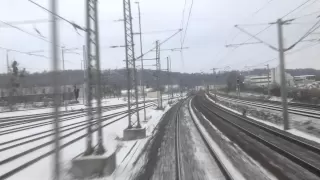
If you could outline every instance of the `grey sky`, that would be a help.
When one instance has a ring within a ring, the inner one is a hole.
[[[191,48],[184,52],[184,63],[182,63],[179,52],[161,52],[163,66],[165,67],[165,57],[171,55],[173,71],[188,72],[210,72],[210,68],[229,66],[234,69],[242,70],[245,66],[255,65],[278,56],[276,52],[261,44],[240,47],[235,50],[223,47],[228,43],[242,43],[250,37],[242,33],[233,38],[239,31],[232,26],[236,24],[249,24],[273,22],[307,0],[274,0],[257,13],[254,13],[270,0],[194,0],[194,5],[184,46]],[[124,41],[123,32],[123,22],[114,22],[114,20],[123,18],[122,5],[122,0],[113,0],[105,1],[99,0],[99,6],[101,58],[102,69],[115,68],[124,68],[124,48],[108,49],[112,45],[123,45]],[[140,0],[143,32],[176,29],[180,29],[184,0]],[[26,0],[8,0],[1,3],[0,10],[0,20],[6,22],[44,19],[49,19],[49,15],[44,11]],[[43,55],[50,57],[49,49],[50,45],[46,42],[14,29],[1,26],[0,47],[10,48],[26,52],[38,50],[47,50]],[[286,56],[287,68],[314,68],[319,69],[318,52],[318,45],[290,55]],[[59,0],[59,14],[67,19],[75,22],[80,25],[84,26],[84,0]],[[284,27],[285,42],[287,46],[293,43],[301,36],[317,21],[316,17],[320,13],[296,20],[296,22],[303,23]],[[9,52],[10,61],[15,59],[30,72],[48,70],[50,67],[50,60],[42,58]],[[60,42],[68,48],[81,47],[84,43],[84,33],[80,32],[83,37],[79,36],[69,24],[60,21]],[[307,4],[286,17],[288,19],[319,11],[320,0],[311,0]],[[164,40],[175,32],[167,32],[156,34],[144,34],[143,39],[145,51],[153,47],[155,40]],[[40,24],[22,25],[17,26],[31,33],[36,34],[34,28],[38,29],[49,41],[49,22]],[[277,47],[277,36],[276,26],[273,26],[258,37]],[[66,54],[66,69],[80,69],[82,56],[71,54]],[[180,46],[180,34],[168,41],[162,48],[174,48]],[[5,61],[5,51],[0,49],[0,73],[6,72]],[[137,6],[132,3],[134,29],[138,31]],[[258,32],[268,25],[259,26],[241,26],[252,33]],[[48,0],[33,0],[49,9]],[[135,40],[136,55],[140,55],[138,36]],[[187,5],[185,15],[185,23],[187,19],[191,0],[187,0]],[[292,51],[314,43],[306,42],[297,46]],[[270,61],[270,66],[277,66],[278,60]],[[150,53],[147,57],[152,58],[156,53]],[[318,38],[320,34],[308,38],[306,39]]]

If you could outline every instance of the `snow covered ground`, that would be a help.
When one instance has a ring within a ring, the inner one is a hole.
[[[8,172],[41,156],[53,150],[52,135],[52,124],[47,124],[40,127],[4,134],[3,132],[11,131],[15,128],[24,128],[25,125],[18,125],[11,127],[1,128],[0,135],[0,177]],[[103,128],[104,140],[104,144],[108,154],[117,150],[117,171],[110,177],[105,179],[125,179],[130,175],[132,167],[129,165],[134,158],[134,155],[138,155],[147,140],[145,139],[134,141],[120,141],[123,131],[127,126],[127,117],[120,116],[114,117],[103,122],[103,126],[113,121],[115,122]],[[70,161],[75,157],[82,153],[85,149],[85,137],[86,131],[85,126],[86,116],[78,118],[72,119],[61,122],[61,137],[66,136],[59,142],[63,145],[69,143],[78,138],[79,139],[61,150],[61,164],[63,168],[64,179],[70,179],[68,171],[70,167]],[[36,162],[24,169],[12,175],[9,179],[16,180],[49,180],[52,176],[52,164],[53,158],[52,154],[46,157],[41,158]],[[164,111],[159,111],[152,107],[148,107],[147,112],[148,122],[142,122],[142,126],[147,128],[148,137],[153,130],[160,119]],[[50,107],[45,109],[1,113],[0,117],[7,117],[53,112]],[[113,105],[127,103],[122,99],[108,99],[103,102],[103,105]],[[126,105],[125,107],[104,112],[102,116],[109,116],[115,113],[127,110]],[[85,107],[83,105],[68,107],[71,109],[80,109]],[[96,144],[96,139],[97,133],[93,133],[93,144]],[[167,102],[168,101],[164,100],[164,105],[168,110]],[[27,125],[35,125],[39,122],[32,122]],[[140,116],[143,120],[143,111],[140,111]],[[32,143],[27,141],[38,138]],[[26,137],[38,133],[42,133],[31,137]],[[34,149],[35,147],[42,145],[39,149]],[[22,156],[18,155],[22,152],[26,153]],[[20,140],[16,139],[25,137],[27,138]],[[18,146],[19,143],[24,143],[24,145]],[[131,155],[126,157],[129,151]],[[52,121],[49,118],[46,122]],[[133,151],[129,150],[133,147]],[[136,116],[133,116],[133,121]],[[115,121],[120,118],[120,121]],[[13,140],[17,141],[8,142]],[[68,116],[62,118],[68,118]],[[42,136],[47,137],[40,138]]]
[[[225,135],[202,114],[196,109],[191,111],[193,119],[194,117],[195,122],[199,127],[204,136],[208,141],[211,147],[214,151],[220,160],[234,179],[249,179],[270,180],[274,180],[278,179],[259,164],[259,163],[252,158],[235,143],[233,142]],[[201,116],[198,118],[196,113]],[[202,118],[202,122],[199,118]]]
[[[282,102],[281,97],[273,96],[268,97],[268,95],[261,94],[257,93],[241,92],[240,95],[241,97],[246,98],[262,99],[267,100],[274,101],[278,101]],[[237,97],[237,93],[235,92],[231,92],[227,93],[219,91],[219,93],[228,95],[232,96]],[[292,101],[292,98],[288,98],[287,100],[288,102]]]
[[[292,128],[286,132],[288,132],[297,136],[303,137],[304,138],[315,142],[320,143],[320,137],[319,133],[320,127],[320,123],[318,119],[303,116],[297,115],[289,114],[290,124],[290,128]],[[283,129],[283,122],[272,119],[267,118],[265,119],[255,117],[249,114],[248,117],[252,119],[273,127],[280,129]],[[264,109],[265,108],[259,108],[252,106],[248,106],[251,108],[255,111],[258,112],[266,112],[275,117],[280,117],[276,119],[281,119],[282,117],[282,112]],[[224,102],[219,102],[221,103],[216,103],[220,106],[234,112],[238,114],[242,114],[241,110],[236,109],[232,108],[226,106]],[[213,100],[212,100],[207,96],[208,99],[215,103]],[[235,105],[239,103],[231,103]],[[229,100],[228,103],[230,104]]]

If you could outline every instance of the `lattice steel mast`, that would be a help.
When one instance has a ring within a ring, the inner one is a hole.
[[[99,38],[98,17],[97,0],[86,0],[86,42],[87,52],[86,50],[87,58],[87,82],[88,92],[87,96],[88,100],[87,104],[88,106],[88,130],[87,145],[87,149],[84,155],[88,155],[93,153],[92,140],[92,132],[93,118],[94,118],[92,110],[92,103],[93,95],[95,95],[96,101],[97,112],[98,144],[95,154],[99,155],[104,153],[105,151],[103,144],[103,139],[101,113],[101,73],[100,68],[99,45]]]
[[[156,69],[157,75],[156,73],[157,83],[157,93],[158,105],[158,109],[162,109],[163,108],[162,105],[162,94],[160,84],[160,76],[161,70],[160,53],[160,48],[159,41],[156,41]]]
[[[135,58],[134,48],[133,31],[132,22],[131,7],[130,0],[123,0],[124,25],[125,45],[126,60],[127,78],[127,87],[128,109],[129,113],[128,120],[128,129],[132,128],[133,127],[132,116],[132,107],[134,104],[136,109],[137,123],[137,128],[141,127],[138,109],[138,89],[137,72],[135,64],[136,59]],[[135,100],[130,99],[132,95],[131,93],[131,89],[133,89],[134,88],[134,95]],[[132,101],[134,102],[135,101],[135,105]]]

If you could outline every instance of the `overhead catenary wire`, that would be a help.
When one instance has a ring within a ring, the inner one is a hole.
[[[79,29],[83,31],[86,31],[86,29],[75,23],[70,21],[59,15],[55,13],[54,13],[48,9],[37,3],[31,0],[27,0],[30,2],[44,10],[50,13],[51,14],[52,14],[57,17],[73,26],[75,29]]]
[[[25,52],[13,49],[1,47],[0,48],[1,49],[9,51],[16,52],[22,54],[26,54],[27,55],[40,57],[49,59],[49,57],[42,55],[35,54],[33,53]]]
[[[292,18],[296,20],[299,19],[310,16],[315,15],[320,15],[320,11],[316,11],[311,13],[306,14],[296,17]]]
[[[297,53],[306,49],[308,49],[318,45],[320,45],[320,40],[319,42],[311,44],[309,44],[298,49],[294,51],[284,53],[287,55],[291,55]],[[278,57],[276,57],[262,62],[260,62],[249,67],[254,67],[262,65],[267,63],[270,62],[277,60],[278,60]]]
[[[184,27],[184,22],[185,12],[187,1],[188,0],[185,0],[184,3],[184,5],[182,13],[182,17],[180,25],[180,29],[183,29]],[[182,48],[182,44],[183,32],[181,32],[180,37],[180,42]]]
[[[281,19],[285,18],[286,17],[297,10],[305,5],[312,0],[307,0],[305,1],[287,13],[280,18]],[[255,34],[254,35],[243,42],[239,43],[241,44],[242,43],[246,43],[248,42],[259,35],[267,30],[272,26],[273,26],[273,24],[269,24],[269,25],[257,33]],[[240,47],[238,45],[236,48],[235,46],[231,52],[233,52],[238,48]],[[227,58],[227,55],[217,63],[216,64],[220,63],[226,56]]]
[[[160,33],[173,32],[178,30],[180,29],[168,29],[166,30],[162,30],[154,31],[142,32],[142,34],[149,34]],[[138,34],[140,33],[136,33],[134,34]]]
[[[252,14],[252,16],[253,16],[257,14],[268,6],[273,0],[269,0],[269,1],[264,4],[266,5],[264,5],[259,9]]]
[[[33,34],[22,29],[18,27],[8,23],[0,20],[0,22],[4,24],[20,31],[24,33],[39,39],[49,43],[53,43],[50,41],[49,41],[43,37]]]
[[[254,16],[267,7],[272,1],[273,0],[268,1],[265,5],[264,5],[256,11],[249,16],[249,17],[253,17]],[[219,63],[228,56],[228,54],[233,52],[239,47],[235,47],[230,51],[229,51],[227,55],[220,59],[217,63],[217,64]],[[257,33],[256,32],[256,36],[260,34],[272,26],[273,25],[269,25],[269,26],[263,29]],[[241,33],[242,32],[238,32],[235,36],[232,37],[231,42],[233,42]],[[246,43],[250,41],[252,39],[250,38],[245,41],[241,43]],[[222,50],[218,52],[217,55],[221,53],[222,51]]]
[[[314,24],[305,34],[294,43],[285,50],[289,50],[293,48],[299,43],[302,41],[313,32],[319,28],[320,26],[320,20]]]
[[[34,24],[47,23],[51,23],[51,21],[46,19],[39,19],[35,20],[31,20],[19,21],[7,22],[8,24],[13,25],[19,25]],[[6,25],[0,25],[1,28],[10,27],[12,26]]]
[[[175,36],[183,30],[181,29],[180,29],[172,35],[166,39],[160,42],[159,45],[159,46],[163,44]],[[152,48],[147,51],[141,55],[137,57],[136,56],[136,60],[140,59],[142,57],[151,52],[155,49],[156,49],[156,46]]]
[[[184,35],[182,40],[181,49],[183,47],[184,43],[187,33],[189,25],[190,19],[192,12],[194,1],[194,0],[191,1],[191,6],[190,7],[187,21],[185,30]]]

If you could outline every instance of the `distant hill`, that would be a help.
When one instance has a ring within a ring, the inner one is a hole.
[[[172,72],[170,75],[170,81],[174,84],[181,84],[187,87],[192,87],[200,85],[203,85],[204,82],[212,84],[215,80],[215,76],[213,74],[187,73]],[[41,73],[27,73],[21,81],[22,86],[26,87],[37,86],[50,86],[52,74],[51,72],[43,72]],[[118,87],[125,88],[126,86],[126,69],[118,69],[116,70],[110,70],[102,72],[102,84],[117,85]],[[82,84],[84,81],[84,71],[80,70],[67,70],[59,73],[58,81],[59,85],[63,85]],[[143,73],[145,84],[151,87],[156,87],[156,80],[154,76],[157,72],[154,70],[145,70]],[[9,81],[9,76],[5,74],[0,74],[0,88],[5,88]],[[160,75],[161,85],[168,84],[169,81],[167,71],[161,71]],[[219,76],[216,80],[217,83],[221,84],[225,83],[225,75]],[[140,84],[140,71],[138,71],[138,80]]]
[[[313,69],[309,68],[305,69],[288,69],[285,71],[293,76],[308,75],[316,75],[317,82],[318,81],[320,81],[320,70]],[[252,69],[254,70],[250,71],[250,75],[260,75],[267,74],[267,70],[265,69]],[[247,75],[247,73],[244,74]]]
[[[220,73],[216,75],[211,74],[191,73],[186,73],[172,72],[170,80],[171,80],[173,84],[181,84],[187,87],[192,87],[201,85],[206,84],[226,84],[227,74],[229,73]],[[22,86],[26,87],[37,86],[50,86],[52,74],[51,72],[43,72],[41,73],[27,73],[22,80]],[[103,71],[102,76],[102,84],[117,85],[118,87],[125,88],[126,86],[126,73],[125,69],[118,69],[116,70],[111,70]],[[58,81],[59,85],[63,85],[82,84],[84,80],[84,72],[81,70],[68,70],[59,73]],[[310,69],[289,69],[285,71],[295,76],[298,75],[316,75],[318,81],[320,78],[320,70]],[[157,72],[154,70],[145,70],[143,74],[146,85],[152,87],[156,87],[156,81],[154,75]],[[8,75],[4,74],[0,74],[0,88],[5,88],[8,83],[9,79]],[[161,71],[160,76],[162,86],[163,85],[168,84],[169,80],[166,71]],[[261,75],[267,73],[266,69],[255,69],[249,72],[251,75]],[[140,71],[138,71],[138,80],[140,83]],[[247,75],[248,72],[243,72],[242,75]]]

